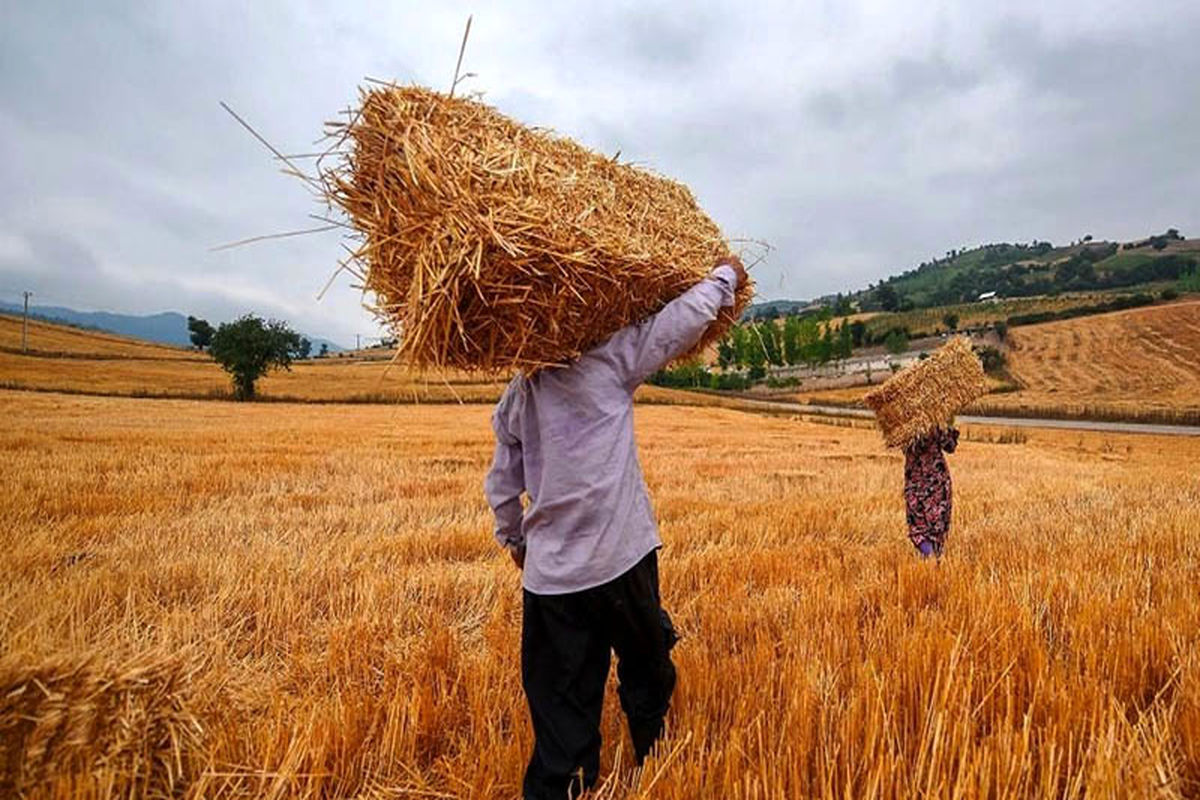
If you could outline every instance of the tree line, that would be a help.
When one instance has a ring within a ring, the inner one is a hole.
[[[866,326],[860,321],[850,322],[845,318],[835,327],[828,312],[820,315],[788,316],[780,326],[773,320],[763,320],[753,323],[734,326],[718,344],[718,363],[723,369],[744,368],[750,370],[752,377],[764,374],[767,366],[815,366],[850,357],[854,347],[863,345],[866,335]]]

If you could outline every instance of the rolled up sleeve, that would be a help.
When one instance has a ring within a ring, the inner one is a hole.
[[[722,265],[716,268],[709,276],[668,304],[654,316],[641,323],[624,328],[597,349],[598,353],[615,365],[622,383],[632,389],[696,345],[710,325],[716,320],[722,308],[732,306],[738,286],[738,275],[732,267]]]

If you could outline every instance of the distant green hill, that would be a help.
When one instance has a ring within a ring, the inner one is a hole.
[[[850,296],[864,310],[909,310],[976,301],[982,295],[995,292],[997,298],[1015,298],[1075,292],[1127,289],[1156,282],[1174,281],[1196,269],[1200,259],[1200,239],[1184,239],[1175,228],[1163,234],[1128,243],[1086,240],[1060,247],[1047,242],[991,244],[963,251],[954,251]]]
[[[70,308],[54,306],[31,306],[29,310],[31,318],[87,329],[111,332],[121,335],[176,346],[191,347],[186,316],[176,312],[166,312],[143,316],[130,315],[99,311],[80,311]],[[324,338],[305,336],[312,342],[314,352],[319,350],[321,344],[326,344],[330,351],[336,352],[345,349]],[[0,311],[16,315],[23,314],[22,305],[0,301]]]

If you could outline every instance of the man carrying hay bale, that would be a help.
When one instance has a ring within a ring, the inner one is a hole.
[[[959,433],[952,425],[955,416],[963,407],[987,393],[987,382],[982,366],[965,337],[956,337],[930,357],[900,372],[864,398],[872,409],[889,447],[902,447],[905,453],[905,501],[910,540],[923,558],[941,557],[950,525],[952,505],[952,484],[943,452],[952,453],[956,449]]]
[[[594,152],[569,139],[522,125],[479,102],[418,87],[372,85],[344,122],[330,124],[332,167],[317,166],[318,178],[306,180],[347,217],[357,243],[344,265],[375,298],[375,309],[397,336],[397,359],[413,367],[495,372],[519,370],[494,412],[497,452],[484,489],[496,516],[496,536],[523,569],[522,676],[537,739],[525,778],[525,797],[560,799],[595,782],[599,764],[599,722],[611,650],[617,651],[621,698],[639,764],[660,734],[676,677],[668,654],[676,636],[659,604],[656,552],[661,543],[633,444],[632,397],[638,385],[668,362],[719,340],[753,297],[753,287],[716,223],[702,212],[689,188],[675,181]]]
[[[492,417],[497,446],[484,489],[496,518],[495,535],[523,571],[522,679],[533,722],[536,743],[524,779],[525,798],[576,798],[597,780],[601,740],[599,727],[611,649],[617,653],[620,697],[639,766],[660,735],[677,676],[669,654],[677,636],[660,604],[656,551],[662,545],[637,456],[633,427],[633,393],[647,377],[694,347],[748,279],[739,259],[726,258],[704,279],[643,322],[626,327],[564,367],[517,375],[509,384]],[[522,494],[529,494],[529,508],[523,511]]]

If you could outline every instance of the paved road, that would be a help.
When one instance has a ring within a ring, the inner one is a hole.
[[[1176,425],[1034,418],[962,415],[956,418],[960,423],[1017,427],[1065,429],[1118,433],[1190,436],[1200,436],[1200,426]],[[865,409],[815,405],[751,399],[742,397],[740,401],[752,407],[759,406],[765,409],[830,416],[872,419],[872,411]]]

